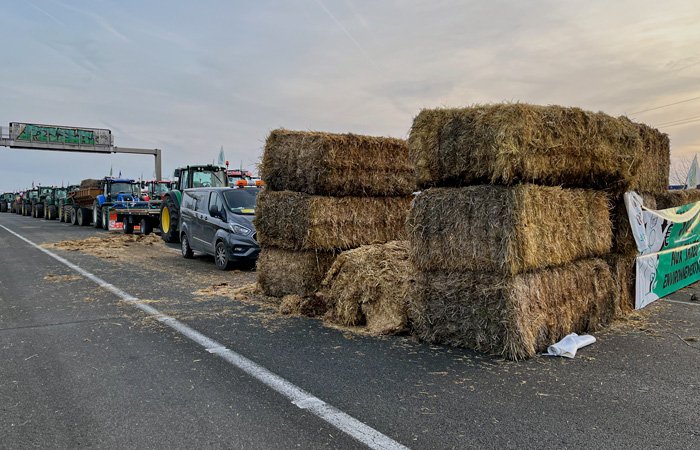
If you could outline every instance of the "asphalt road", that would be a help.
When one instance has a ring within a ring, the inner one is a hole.
[[[480,355],[467,350],[436,347],[418,343],[408,336],[374,338],[325,327],[319,320],[280,316],[270,308],[215,295],[202,295],[199,289],[226,282],[233,286],[254,282],[254,272],[218,273],[210,259],[183,260],[174,249],[158,244],[130,260],[108,253],[100,257],[80,252],[51,249],[51,251],[255,363],[398,443],[413,448],[697,448],[700,444],[700,328],[700,303],[689,302],[691,287],[649,307],[649,317],[596,334],[598,342],[580,352],[574,360],[540,357],[517,363]],[[205,448],[363,448],[360,442],[194,342],[0,227],[0,448],[58,447]],[[0,224],[37,244],[97,236],[106,232],[2,213]]]

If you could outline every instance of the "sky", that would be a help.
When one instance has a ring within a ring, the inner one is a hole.
[[[213,162],[222,146],[231,165],[256,170],[267,133],[276,128],[345,132],[407,138],[413,118],[423,108],[515,101],[580,107],[646,123],[669,134],[675,166],[691,160],[700,147],[700,5],[695,1],[611,1],[307,0],[266,1],[4,0],[0,23],[2,66],[0,70],[0,128],[13,121],[111,129],[117,146],[162,149],[164,176],[180,165]],[[136,155],[97,155],[0,148],[0,191],[23,189],[34,183],[61,185],[112,173],[135,178],[153,176],[153,157]]]

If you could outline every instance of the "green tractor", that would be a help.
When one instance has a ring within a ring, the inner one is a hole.
[[[226,168],[224,166],[212,165],[194,165],[181,168],[175,170],[174,175],[175,180],[174,185],[170,191],[163,195],[162,200],[160,214],[160,226],[162,239],[166,242],[179,242],[178,222],[180,215],[180,206],[182,198],[182,191],[186,189],[200,187],[229,187]]]
[[[38,188],[38,196],[32,200],[31,215],[35,218],[44,218],[44,207],[45,199],[52,194],[54,188],[42,186]]]
[[[0,212],[9,212],[11,209],[11,205],[15,197],[15,194],[11,192],[7,192],[0,195]]]
[[[22,216],[31,216],[32,212],[33,204],[38,200],[39,194],[39,189],[34,188],[29,190],[25,191],[24,195],[21,201],[21,212],[20,212]]]
[[[44,199],[43,210],[43,218],[47,220],[54,220],[59,217],[58,212],[58,203],[59,199],[65,199],[67,195],[67,188],[61,187],[54,187],[51,191]]]
[[[72,209],[72,204],[68,196],[71,192],[77,191],[79,189],[79,185],[70,185],[66,188],[66,194],[62,197],[59,196],[56,200],[58,218],[60,222],[70,222],[70,212]]]

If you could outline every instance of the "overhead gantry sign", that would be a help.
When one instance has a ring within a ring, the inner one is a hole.
[[[0,146],[23,149],[96,153],[124,153],[153,155],[155,159],[155,171],[156,179],[162,179],[161,166],[161,149],[145,149],[114,146],[113,136],[110,130],[106,129],[72,127],[11,122],[7,132],[0,126]]]

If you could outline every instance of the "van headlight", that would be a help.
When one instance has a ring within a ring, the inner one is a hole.
[[[247,236],[251,231],[250,229],[245,227],[238,224],[229,224],[229,228],[233,233],[238,235]]]

